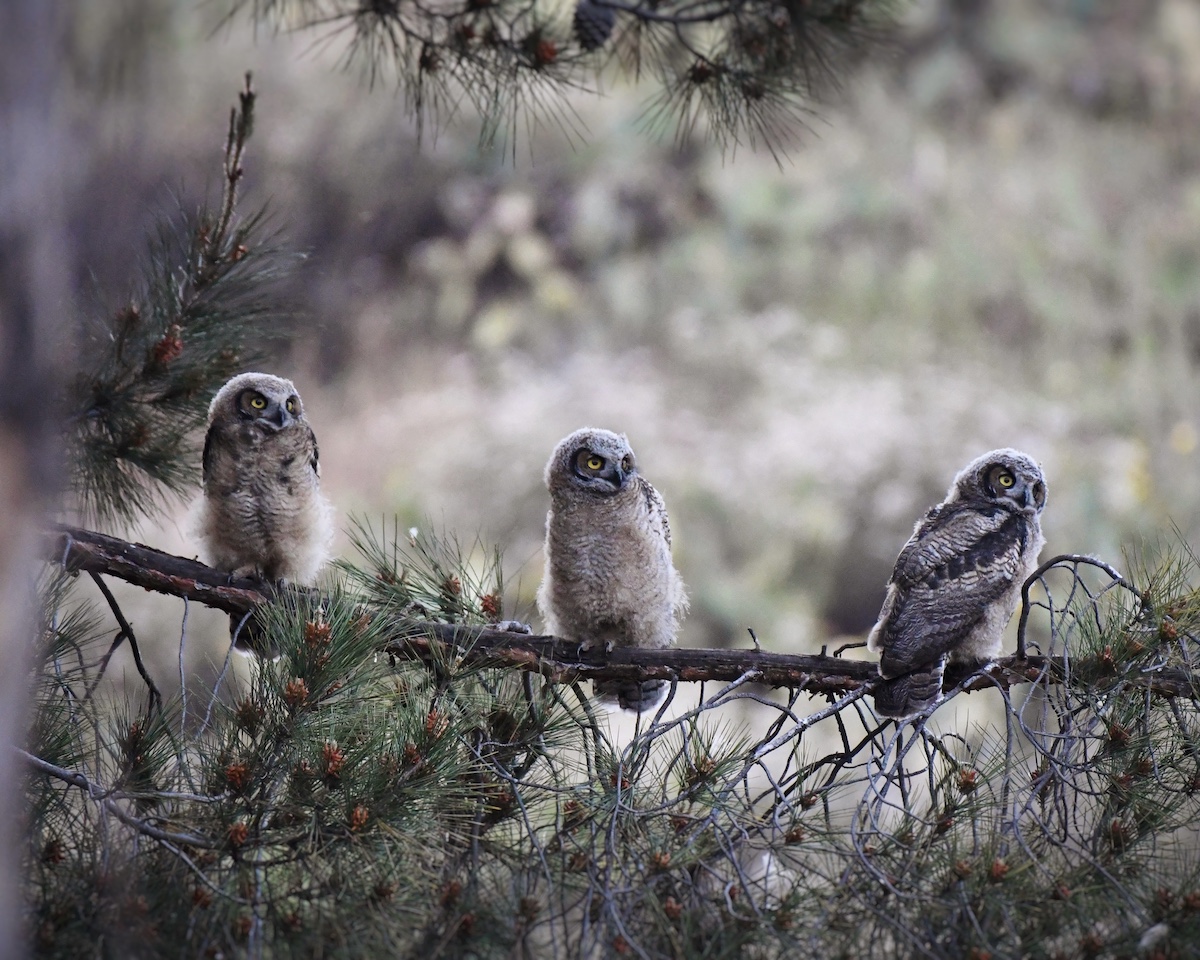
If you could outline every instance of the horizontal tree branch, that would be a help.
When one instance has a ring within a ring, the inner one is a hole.
[[[272,598],[264,584],[252,579],[234,579],[199,562],[99,533],[65,525],[57,525],[46,551],[46,559],[59,563],[70,572],[82,571],[113,576],[145,589],[191,600],[240,616]]]
[[[817,694],[841,695],[873,683],[877,678],[876,663],[837,656],[778,654],[755,649],[698,649],[694,648],[581,650],[579,644],[552,636],[523,634],[492,627],[407,619],[398,621],[383,650],[393,656],[433,662],[444,661],[447,646],[453,648],[462,665],[476,667],[512,667],[536,672],[558,683],[585,679],[709,681],[730,682],[749,675],[755,682]],[[193,600],[239,617],[275,599],[275,588],[253,579],[230,580],[228,575],[195,561],[84,529],[60,525],[46,543],[46,560],[62,564],[67,570],[110,575],[153,591]],[[1039,681],[1059,682],[1066,673],[1062,659],[1034,655],[1002,657],[979,672],[952,666],[945,672],[944,689],[949,690],[961,684],[968,691]],[[1184,668],[1168,668],[1146,673],[1132,672],[1123,678],[1164,696],[1191,696],[1200,684],[1200,678]],[[1102,676],[1105,670],[1114,675],[1121,665],[1076,658],[1071,670],[1090,676]]]

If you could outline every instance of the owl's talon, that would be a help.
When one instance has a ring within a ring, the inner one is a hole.
[[[530,625],[522,621],[516,620],[504,620],[488,624],[489,629],[499,631],[527,635],[532,635],[532,629]]]

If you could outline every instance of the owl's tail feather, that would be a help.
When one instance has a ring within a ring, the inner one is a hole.
[[[234,649],[241,654],[267,659],[277,659],[280,655],[280,650],[271,640],[267,629],[258,618],[252,615],[243,621],[243,617],[231,613],[229,621],[230,636],[234,643]]]
[[[667,683],[663,680],[632,681],[628,680],[596,680],[593,685],[596,696],[602,701],[618,703],[621,708],[641,712],[655,706],[664,696]]]
[[[874,690],[875,711],[879,716],[906,719],[918,715],[938,701],[941,695],[945,658],[943,657],[912,672],[881,682]]]

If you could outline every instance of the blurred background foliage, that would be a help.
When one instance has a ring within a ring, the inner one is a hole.
[[[72,112],[90,152],[73,206],[82,298],[115,306],[127,295],[132,261],[160,214],[214,184],[228,102],[250,68],[260,99],[244,192],[308,258],[284,290],[297,331],[269,368],[297,381],[321,445],[324,486],[341,511],[442,528],[501,547],[517,613],[532,618],[546,500],[540,472],[557,439],[585,423],[626,432],[671,511],[678,563],[693,597],[683,645],[743,644],[747,625],[774,651],[808,652],[873,622],[890,565],[916,519],[970,457],[995,446],[1019,446],[1042,461],[1050,481],[1046,552],[1094,552],[1112,560],[1141,540],[1200,539],[1200,409],[1195,382],[1200,352],[1200,9],[1192,0],[920,0],[901,9],[902,32],[850,78],[787,157],[719,149],[697,135],[682,147],[643,131],[649,88],[606,76],[601,94],[569,94],[586,134],[574,139],[550,123],[530,125],[513,156],[480,149],[478,122],[464,114],[420,141],[400,95],[344,68],[339,38],[255,29],[246,17],[223,21],[220,5],[158,0],[80,5],[66,56],[74,78]],[[152,545],[192,554],[183,504],[174,525],[132,531]],[[143,622],[163,616],[161,636],[179,635],[174,606],[148,603]],[[176,648],[148,652],[170,677]],[[213,642],[224,640],[224,618],[212,616]]]

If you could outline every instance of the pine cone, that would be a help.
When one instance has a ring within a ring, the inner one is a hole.
[[[574,14],[573,25],[575,34],[583,50],[590,52],[603,46],[611,35],[615,25],[615,11],[611,8],[597,4],[591,0],[579,0]]]

